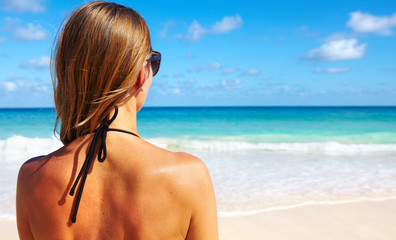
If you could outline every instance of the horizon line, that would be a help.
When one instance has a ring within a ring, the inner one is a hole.
[[[362,107],[396,107],[396,105],[214,105],[202,106],[196,105],[192,105],[190,106],[143,106],[143,108],[141,109],[148,108],[201,108],[199,107],[206,108],[221,108],[250,107],[285,107],[285,108],[289,107],[293,107],[297,108],[302,107],[313,107],[311,108],[318,107],[357,107],[355,108]],[[0,109],[52,109],[56,108],[54,106],[50,107],[49,106],[47,107],[0,107]]]

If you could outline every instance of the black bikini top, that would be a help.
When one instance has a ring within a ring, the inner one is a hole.
[[[106,143],[105,143],[108,131],[114,131],[121,132],[133,135],[139,137],[137,134],[127,131],[113,128],[109,128],[109,126],[115,119],[118,113],[118,108],[119,107],[115,106],[115,112],[112,118],[108,121],[106,116],[101,125],[94,131],[95,133],[92,141],[87,155],[83,165],[71,189],[70,190],[69,195],[73,196],[78,183],[82,176],[80,187],[79,187],[73,215],[71,220],[74,224],[76,221],[77,213],[82,194],[89,169],[92,163],[95,154],[95,150],[98,142],[101,139],[99,150],[97,158],[99,162],[103,162],[106,158],[107,152],[106,147]]]

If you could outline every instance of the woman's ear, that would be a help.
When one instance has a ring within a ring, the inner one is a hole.
[[[147,76],[146,69],[147,71],[148,64],[146,60],[142,67],[140,71],[137,79],[136,86],[141,89],[142,86],[146,80]]]

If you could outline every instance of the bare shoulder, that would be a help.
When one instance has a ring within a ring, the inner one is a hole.
[[[213,187],[209,172],[206,166],[202,160],[189,154],[183,153],[176,153],[180,161],[187,165],[183,170],[183,180],[186,184],[182,190],[184,198],[191,207],[190,225],[186,239],[190,240],[201,239],[218,239],[217,220],[217,210],[215,196]]]
[[[213,192],[213,187],[210,175],[207,167],[201,159],[197,157],[183,152],[178,152],[180,153],[175,153],[175,160],[178,170],[179,176],[174,179],[179,183],[179,186],[183,187],[180,189],[183,193],[184,197],[194,206],[194,204],[202,200],[206,197],[214,195]]]
[[[119,151],[115,153],[120,155],[120,157],[131,156],[141,156],[139,162],[134,162],[132,167],[143,165],[143,172],[147,173],[145,180],[150,179],[165,188],[171,188],[174,193],[181,193],[179,196],[185,200],[189,201],[190,200],[185,198],[199,193],[199,189],[204,188],[208,189],[208,191],[212,191],[212,184],[207,167],[201,159],[193,155],[183,152],[173,152],[159,147],[145,141],[142,141],[138,148],[131,148],[132,153],[130,154]]]
[[[199,191],[206,187],[210,192],[212,188],[212,184],[207,167],[201,159],[193,155],[183,152],[172,152],[150,144],[147,149],[151,156],[155,156],[156,160],[152,162],[153,167],[150,169],[156,169],[169,181],[165,181],[164,184],[170,184],[176,188],[177,192],[181,193],[183,197],[189,197],[194,198],[196,194],[199,194]]]
[[[203,184],[210,182],[211,184],[210,177],[210,176],[207,168],[203,161],[199,158],[190,154],[182,152],[177,152],[179,153],[175,153],[176,161],[178,163],[182,166],[182,168],[186,175],[194,185],[198,185]]]
[[[158,147],[154,145],[149,144],[149,151],[151,156],[154,152],[157,160],[158,158],[161,163],[155,162],[154,164],[165,167],[170,168],[177,172],[172,174],[177,174],[181,176],[184,176],[188,178],[188,180],[202,180],[206,179],[206,180],[210,179],[209,173],[207,168],[203,161],[199,158],[193,155],[183,152],[172,152]]]
[[[32,202],[32,197],[36,191],[34,186],[36,181],[34,178],[36,172],[40,169],[40,165],[45,157],[44,156],[40,156],[31,159],[25,162],[21,167],[18,176],[17,184],[16,201],[16,211],[17,223],[18,231],[20,239],[34,239],[30,228],[29,219],[29,213],[31,210],[33,205]]]
[[[43,161],[45,161],[46,156],[39,156],[28,160],[22,165],[19,171],[18,178],[18,188],[19,190],[24,189],[29,189],[29,186],[33,183],[31,178],[35,175],[42,165]]]
[[[17,185],[17,193],[20,195],[28,194],[32,197],[37,193],[36,188],[46,184],[46,188],[57,183],[56,179],[62,174],[59,168],[54,168],[52,159],[54,158],[53,154],[57,152],[55,152],[48,155],[45,155],[32,158],[25,162],[21,167],[18,174]]]

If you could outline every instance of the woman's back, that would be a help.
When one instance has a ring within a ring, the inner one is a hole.
[[[18,185],[20,190],[17,199],[24,199],[23,209],[30,209],[28,216],[23,216],[17,221],[28,221],[34,238],[39,239],[188,239],[208,239],[212,236],[217,235],[217,223],[212,221],[202,222],[197,218],[216,219],[216,207],[213,208],[214,194],[206,168],[199,159],[184,153],[173,153],[156,147],[139,138],[123,133],[109,132],[106,142],[108,151],[106,160],[102,163],[95,161],[88,175],[81,201],[76,223],[71,223],[70,218],[72,213],[74,198],[68,194],[76,176],[83,163],[92,136],[81,137],[69,145],[49,155],[28,161],[21,169]],[[209,230],[207,238],[197,230],[202,228]],[[198,216],[201,211],[210,216]]]
[[[53,63],[54,102],[57,115],[57,123],[60,123],[59,138],[65,146],[54,153],[30,160],[22,166],[18,177],[17,194],[17,217],[18,231],[21,239],[211,239],[217,239],[217,214],[213,189],[207,169],[200,159],[184,153],[173,153],[154,146],[141,139],[137,130],[136,114],[143,106],[152,81],[160,66],[161,54],[152,49],[149,31],[144,19],[133,9],[114,3],[99,1],[94,1],[78,8],[70,17],[61,30],[54,50]]]

